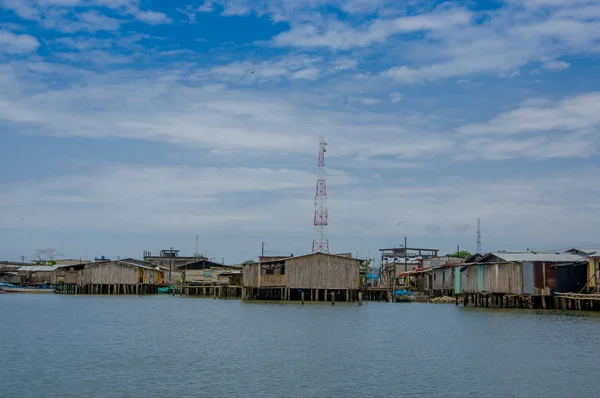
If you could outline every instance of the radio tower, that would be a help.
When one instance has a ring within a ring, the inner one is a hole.
[[[327,232],[328,218],[325,173],[324,174],[325,156],[326,148],[327,144],[323,136],[320,136],[320,142],[318,160],[318,173],[316,187],[314,218],[314,236],[312,246],[312,253],[325,253],[329,254],[329,248]]]
[[[482,254],[481,251],[481,237],[480,220],[478,216],[477,231],[477,252],[478,254]]]

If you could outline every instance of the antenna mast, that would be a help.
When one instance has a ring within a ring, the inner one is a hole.
[[[323,136],[321,136],[320,140],[318,160],[318,173],[316,186],[314,218],[314,236],[312,246],[312,253],[325,253],[329,254],[328,233],[327,235],[328,218],[326,184],[324,169],[325,163],[325,154],[327,144]]]
[[[478,216],[477,229],[477,252],[478,254],[482,254],[481,251],[482,251],[481,246],[481,237],[480,220]]]

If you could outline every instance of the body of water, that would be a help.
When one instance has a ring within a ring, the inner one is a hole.
[[[346,397],[418,396],[425,397],[562,397],[595,396],[600,390],[600,316],[575,312],[476,309],[439,304],[365,302],[363,306],[342,304],[251,303],[236,301],[157,296],[145,297],[119,297],[3,294],[0,299],[0,397],[191,397],[208,396],[231,397]]]

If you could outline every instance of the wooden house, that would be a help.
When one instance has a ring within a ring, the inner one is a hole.
[[[134,259],[122,259],[124,260],[101,261],[85,264],[63,266],[64,274],[64,284],[78,286],[80,290],[90,293],[127,294],[144,293],[151,293],[155,292],[157,286],[163,284],[165,273],[164,269],[146,262]]]
[[[47,284],[54,285],[61,282],[64,278],[64,270],[58,265],[54,265],[50,266],[46,265],[27,265],[19,268],[17,271],[21,278],[21,283],[32,284]]]
[[[514,295],[551,296],[556,288],[555,265],[571,263],[583,259],[579,254],[555,252],[529,252],[495,252],[484,255],[476,263],[466,263],[462,265],[457,265],[454,274],[455,294],[491,294]]]
[[[454,267],[452,264],[447,264],[436,266],[424,271],[424,291],[435,296],[446,296],[444,295],[452,296],[454,293],[454,279],[453,275]]]
[[[343,256],[320,253],[315,253],[294,257],[281,258],[257,263],[243,264],[243,284],[244,288],[243,297],[253,299],[297,300],[304,296],[307,300],[328,300],[332,292],[341,300],[348,300],[353,299],[359,287],[360,277],[360,266],[363,260]]]
[[[587,277],[586,284],[587,282],[587,291],[597,293],[600,291],[600,251],[599,253],[587,257],[588,262],[586,275]]]
[[[191,263],[178,266],[177,271],[182,273],[182,278],[186,284],[222,284],[220,285],[229,284],[230,279],[224,274],[235,269],[241,272],[241,268],[239,267],[235,268],[226,266],[222,264],[211,261],[203,257],[201,260]]]

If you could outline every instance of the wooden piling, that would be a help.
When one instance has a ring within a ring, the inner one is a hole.
[[[362,304],[363,298],[363,294],[364,293],[360,292],[358,294],[358,303],[360,307]]]
[[[301,300],[303,306],[304,304],[304,291],[302,291],[301,294]]]

